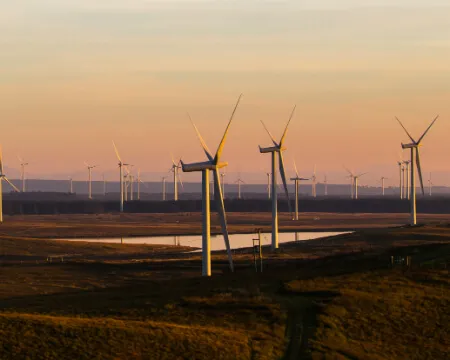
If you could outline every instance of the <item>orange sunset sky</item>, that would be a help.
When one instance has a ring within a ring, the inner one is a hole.
[[[187,162],[205,159],[185,112],[190,113],[211,149],[215,150],[239,93],[244,94],[225,147],[224,158],[230,164],[226,171],[233,177],[240,173],[252,182],[266,182],[265,172],[269,169],[269,156],[259,154],[258,145],[269,145],[270,141],[259,121],[263,119],[276,137],[280,136],[293,105],[298,107],[287,137],[285,158],[289,174],[295,157],[301,175],[310,175],[316,163],[320,181],[326,172],[331,183],[346,183],[343,164],[359,172],[371,172],[363,183],[373,185],[383,175],[392,179],[390,185],[396,185],[400,143],[408,139],[393,117],[398,116],[414,136],[418,136],[438,113],[440,118],[425,139],[421,153],[424,172],[432,172],[435,185],[449,185],[450,123],[450,8],[447,1],[420,0],[362,1],[351,0],[285,1],[153,1],[30,0],[14,1],[0,0],[0,97],[1,141],[6,171],[15,176],[19,167],[18,154],[29,162],[29,177],[60,178],[73,174],[84,176],[83,161],[100,165],[93,175],[98,179],[104,171],[114,180],[116,162],[111,141],[115,140],[124,160],[141,168],[146,180],[155,180],[169,169],[171,153]],[[185,180],[199,180],[199,174],[185,176]]]

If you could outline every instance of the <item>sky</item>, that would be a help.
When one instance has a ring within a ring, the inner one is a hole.
[[[19,168],[18,154],[27,161],[29,176],[36,178],[65,178],[70,175],[88,176],[83,163],[98,164],[93,177],[99,179],[104,171],[113,181],[117,164],[112,145],[115,141],[124,160],[140,168],[146,180],[156,180],[169,169],[172,155],[187,162],[204,160],[204,155],[188,118],[189,113],[211,149],[216,149],[239,93],[244,93],[223,154],[230,182],[240,175],[249,182],[265,182],[270,163],[269,155],[259,154],[258,145],[269,145],[270,141],[259,120],[264,121],[275,136],[280,137],[293,106],[297,108],[287,135],[285,156],[288,175],[292,175],[294,158],[301,176],[310,176],[316,164],[319,181],[326,174],[332,183],[346,183],[344,165],[356,172],[370,172],[361,182],[374,186],[382,175],[388,177],[392,185],[397,183],[397,164],[401,151],[400,142],[409,140],[394,119],[397,115],[417,138],[437,114],[441,116],[424,141],[421,151],[423,172],[432,172],[435,185],[450,185],[447,157],[450,147],[447,137],[450,132],[450,7],[448,1],[402,0],[233,1],[43,0],[0,1],[0,135],[6,171],[15,176]],[[200,180],[200,174],[186,174],[185,180]]]

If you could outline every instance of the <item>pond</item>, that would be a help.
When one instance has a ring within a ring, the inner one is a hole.
[[[168,245],[178,245],[202,248],[202,239],[201,235],[182,235],[180,236],[160,236],[138,237],[109,238],[95,239],[91,238],[73,239],[59,239],[70,241],[82,241],[98,243],[112,243],[137,244]],[[279,243],[298,241],[306,241],[324,237],[340,235],[345,232],[287,232],[283,233],[279,233]],[[234,234],[230,235],[230,244],[233,249],[248,247],[252,247],[252,239],[257,238],[257,234]],[[213,251],[226,249],[222,235],[211,235],[211,250]],[[271,245],[271,233],[261,233],[261,245]]]

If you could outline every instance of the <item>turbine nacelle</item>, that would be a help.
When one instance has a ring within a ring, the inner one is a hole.
[[[268,147],[264,148],[260,146],[259,147],[260,153],[266,153],[281,152],[286,150],[288,148],[278,146]]]
[[[416,148],[422,145],[420,144],[415,143],[405,144],[401,143],[402,148],[405,149]],[[406,163],[406,162],[407,161],[403,162]]]
[[[216,164],[213,162],[208,161],[204,162],[200,162],[196,163],[186,164],[182,161],[181,160],[181,164],[183,172],[195,172],[207,170],[214,171],[214,170],[223,168],[229,165],[228,164],[227,162],[220,162]]]

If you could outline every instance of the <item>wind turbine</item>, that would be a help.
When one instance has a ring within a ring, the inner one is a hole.
[[[162,201],[165,201],[166,199],[166,181],[167,177],[165,176],[161,178],[162,182]]]
[[[225,183],[224,179],[226,175],[223,171],[222,173],[220,173],[222,188],[222,194],[224,200],[225,198]]]
[[[299,220],[299,206],[298,208],[299,202],[299,181],[308,180],[310,179],[306,178],[300,178],[298,172],[295,161],[294,160],[295,177],[290,179],[290,180],[295,182],[295,215],[293,219],[294,220]]]
[[[327,196],[328,196],[328,186],[327,175],[325,175],[324,178],[324,195]]]
[[[402,149],[410,149],[410,202],[410,225],[416,225],[417,221],[416,212],[416,200],[415,177],[414,166],[416,162],[420,183],[423,195],[424,191],[423,183],[421,167],[420,162],[420,157],[419,148],[423,139],[430,129],[435,123],[439,116],[436,116],[429,126],[418,140],[414,140],[407,130],[398,118],[396,118],[399,123],[402,127],[410,139],[412,143],[406,144],[401,143]]]
[[[127,164],[123,163],[120,156],[114,141],[113,140],[113,144],[116,155],[119,162],[118,164],[120,175],[120,212],[123,212],[124,204],[124,181],[123,170],[123,166],[127,166]]]
[[[267,175],[267,186],[268,198],[270,201],[271,197],[271,183],[270,179],[272,174],[269,172],[265,174]]]
[[[262,123],[270,138],[274,146],[263,148],[259,146],[260,153],[271,153],[271,173],[272,179],[271,183],[272,187],[272,234],[271,245],[273,250],[278,249],[278,219],[277,196],[277,173],[276,166],[277,160],[276,155],[278,152],[279,160],[279,169],[287,199],[290,213],[292,213],[288,190],[286,181],[286,177],[283,157],[282,152],[286,150],[284,143],[288,128],[294,114],[296,106],[294,106],[283,134],[279,142],[277,143],[263,122]]]
[[[142,180],[140,175],[142,170],[138,169],[137,182],[137,200],[140,200],[140,184],[144,184],[144,186],[146,186],[147,187],[144,182]]]
[[[404,176],[405,174],[404,183],[405,191],[404,189],[405,197],[408,199],[410,199],[410,184],[409,171],[410,161],[404,161],[405,169]]]
[[[386,195],[385,194],[385,180],[389,178],[383,177],[381,177],[382,192],[382,196]]]
[[[434,185],[431,180],[431,173],[430,171],[428,183],[429,185],[429,196],[432,196],[432,186]]]
[[[89,199],[92,199],[92,169],[96,167],[97,167],[97,165],[93,165],[93,166],[90,165],[86,162],[84,162],[84,163],[88,170],[88,195]]]
[[[193,125],[208,160],[203,162],[187,164],[180,160],[183,172],[202,172],[202,225],[203,229],[202,234],[202,276],[211,276],[211,261],[210,238],[210,204],[209,181],[209,172],[212,171],[214,178],[214,194],[216,205],[220,220],[225,244],[227,251],[231,271],[234,271],[234,268],[228,233],[226,216],[221,186],[220,185],[220,169],[229,165],[225,162],[220,162],[221,157],[229,129],[242,96],[242,93],[238,99],[216,153],[214,157],[212,155],[194,123],[191,121]]]
[[[181,179],[179,176],[179,169],[181,168],[180,163],[181,162],[175,163],[173,156],[172,157],[172,165],[170,171],[174,172],[173,173],[173,177],[174,195],[174,201],[178,201],[178,182],[179,180],[183,188],[183,185]]]
[[[398,161],[397,163],[399,167],[399,185],[400,195],[400,199],[403,199],[403,171],[404,173],[403,165],[402,161]]]
[[[21,169],[21,174],[22,188],[22,192],[24,192],[26,191],[25,176],[25,167],[30,164],[29,163],[24,161],[19,155],[18,158],[18,159],[20,163]]]
[[[238,199],[241,199],[241,184],[245,184],[245,183],[242,179],[238,178],[238,180],[234,183],[237,183],[238,187]]]
[[[69,179],[69,194],[73,194],[73,181],[72,177],[67,178]]]
[[[311,178],[312,182],[312,195],[315,199],[316,195],[316,184],[317,180],[316,173],[316,165],[314,165],[314,170],[313,174]]]
[[[345,169],[349,174],[350,175],[346,177],[350,178],[351,192],[351,199],[355,198],[354,197],[354,176],[353,172],[349,170],[349,169],[344,166]]]
[[[107,190],[107,182],[105,178],[105,174],[103,172],[102,176],[103,180],[103,195],[106,196]]]
[[[3,172],[2,150],[0,146],[0,223],[3,223],[3,199],[2,182],[3,180],[7,182],[16,192],[20,192],[20,191],[6,176]]]
[[[358,199],[358,188],[359,178],[364,175],[368,173],[360,173],[362,174],[355,175],[354,178],[354,185],[355,189],[354,191],[355,199]]]

